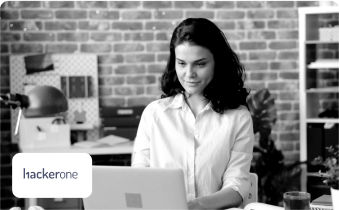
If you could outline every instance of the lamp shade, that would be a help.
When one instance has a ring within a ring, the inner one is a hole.
[[[64,94],[58,89],[54,87],[50,86],[38,86],[29,91],[27,95],[28,99],[28,104],[27,108],[23,110],[23,114],[26,118],[43,117],[47,115],[51,115],[56,114],[67,111],[68,109],[68,103],[66,98]]]

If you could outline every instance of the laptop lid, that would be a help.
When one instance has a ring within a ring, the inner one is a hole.
[[[188,209],[186,195],[183,173],[181,169],[146,168],[144,168],[109,166],[93,166],[92,177],[92,194],[87,198],[83,199],[85,210],[94,209],[175,209]]]

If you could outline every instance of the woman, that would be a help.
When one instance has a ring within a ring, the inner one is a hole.
[[[133,166],[140,167],[181,168],[184,172],[188,203],[189,209],[210,209],[238,207],[247,195],[250,184],[248,177],[252,155],[254,137],[251,116],[245,106],[248,92],[244,87],[244,82],[242,78],[244,70],[237,57],[230,47],[222,31],[211,21],[201,18],[189,18],[180,23],[174,30],[170,44],[170,56],[164,73],[161,80],[161,87],[164,93],[161,99],[150,103],[145,109],[141,119],[135,141]]]

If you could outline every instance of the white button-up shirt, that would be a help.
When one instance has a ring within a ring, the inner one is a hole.
[[[132,166],[139,167],[178,168],[183,169],[188,202],[195,198],[209,195],[229,186],[237,191],[243,198],[247,197],[250,184],[248,176],[252,158],[254,139],[253,129],[251,116],[246,107],[241,106],[237,109],[227,111],[221,115],[212,110],[210,103],[200,112],[194,117],[193,113],[185,101],[182,94],[178,94],[174,97],[170,97],[154,101],[147,106],[144,111],[141,118],[135,142]]]

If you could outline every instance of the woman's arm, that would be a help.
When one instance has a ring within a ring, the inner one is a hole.
[[[229,208],[237,206],[240,206],[242,202],[242,198],[238,192],[231,188],[225,188],[215,193],[208,196],[198,198],[188,203],[189,210],[190,209],[220,209]]]

